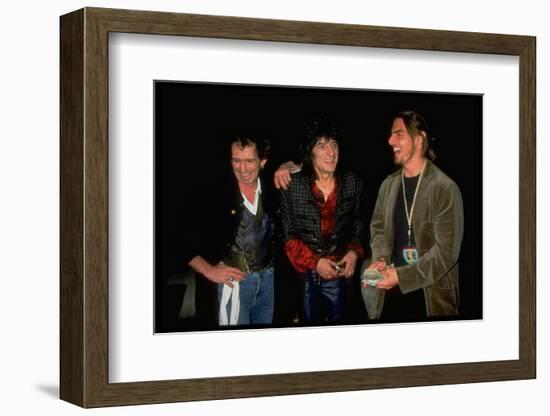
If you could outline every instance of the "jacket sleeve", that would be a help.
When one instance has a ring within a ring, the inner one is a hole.
[[[305,244],[301,239],[289,239],[284,246],[285,252],[290,262],[296,271],[300,273],[305,273],[308,269],[315,270],[320,257],[316,255],[310,247]]]
[[[424,239],[429,239],[433,245],[427,251],[419,253],[419,259],[416,264],[403,266],[397,269],[401,291],[407,293],[420,288],[431,286],[448,273],[458,260],[463,234],[463,222],[464,222],[462,197],[458,187],[453,181],[447,184],[437,184],[434,190],[433,202],[436,206],[433,217],[433,223],[425,223],[421,235],[414,235],[418,245]]]
[[[294,226],[292,223],[292,219],[290,209],[290,189],[281,191],[280,204],[281,221],[283,242],[284,240],[285,244],[288,240],[292,239],[295,233]]]
[[[233,202],[234,194],[233,189],[225,184],[206,189],[196,193],[194,198],[187,205],[186,210],[185,227],[180,236],[183,249],[179,257],[182,264],[187,264],[196,256],[200,256],[211,263],[216,263],[221,259],[221,255],[235,227],[238,214]]]
[[[200,211],[197,204],[192,204],[197,206],[193,206],[190,210],[186,221],[184,232],[181,233],[181,240],[183,247],[180,257],[182,264],[186,265],[195,257],[200,255],[208,261],[214,261],[215,254],[218,250],[218,240],[216,239],[214,230],[219,226],[219,213],[215,212],[212,206],[207,204],[202,207],[202,211]]]
[[[389,254],[387,250],[387,244],[384,229],[384,214],[387,197],[388,180],[385,180],[380,187],[374,209],[370,224],[370,242],[372,257],[372,261],[375,261],[384,256],[389,262]]]

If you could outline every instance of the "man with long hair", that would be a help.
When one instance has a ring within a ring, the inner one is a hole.
[[[462,197],[458,186],[432,162],[436,155],[431,148],[427,125],[423,117],[414,111],[403,111],[394,116],[388,143],[393,151],[394,163],[399,166],[398,170],[387,177],[381,184],[370,226],[371,236],[370,245],[374,262],[367,268],[379,270],[383,278],[375,287],[383,297],[377,299],[378,309],[367,304],[367,310],[373,311],[370,317],[393,321],[416,320],[428,317],[459,315],[458,287],[459,277],[458,259],[462,242],[464,221]],[[365,285],[363,290],[366,303],[376,297],[366,296],[365,291],[376,289]]]
[[[341,152],[338,127],[330,121],[319,119],[310,124],[302,146],[303,162],[301,171],[293,174],[291,184],[281,193],[281,215],[285,252],[295,270],[304,283],[303,300],[303,319],[305,323],[337,322],[342,320],[344,307],[345,280],[353,277],[358,259],[363,256],[362,238],[363,220],[360,210],[360,203],[363,185],[362,180],[352,173],[340,171]]]

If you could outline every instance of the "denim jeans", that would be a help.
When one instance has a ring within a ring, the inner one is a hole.
[[[307,271],[304,289],[304,318],[305,322],[334,322],[342,319],[344,291],[344,282],[342,278],[331,280],[321,279],[316,271]]]
[[[259,324],[271,324],[273,319],[274,303],[274,276],[273,267],[258,271],[247,273],[242,281],[239,282],[239,294],[240,304],[238,320],[238,325]],[[221,296],[223,289],[223,284],[218,284],[218,300],[221,300]],[[227,313],[230,314],[231,308],[231,300],[227,305]]]

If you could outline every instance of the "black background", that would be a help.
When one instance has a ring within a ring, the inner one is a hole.
[[[379,187],[384,178],[396,169],[387,141],[394,113],[411,108],[423,115],[427,122],[430,134],[435,138],[434,147],[437,153],[436,165],[457,183],[463,195],[465,227],[460,259],[460,306],[462,319],[478,319],[482,316],[482,96],[476,95],[337,89],[155,81],[154,85],[155,107],[154,146],[155,244],[155,326],[158,333],[185,329],[178,324],[172,304],[181,296],[175,289],[166,290],[166,280],[184,271],[186,265],[181,262],[182,238],[198,189],[207,189],[225,175],[231,175],[226,133],[234,128],[253,128],[265,133],[273,143],[273,150],[265,172],[269,174],[282,162],[297,158],[297,145],[303,134],[305,121],[313,115],[324,114],[338,120],[344,129],[343,142],[341,146],[341,162],[365,179],[367,221],[368,225]],[[277,315],[273,326],[284,326],[284,320],[277,324]]]

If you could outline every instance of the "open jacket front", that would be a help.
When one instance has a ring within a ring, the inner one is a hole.
[[[458,315],[458,297],[459,275],[458,261],[463,235],[463,205],[460,191],[455,183],[432,163],[428,161],[418,193],[412,221],[415,241],[420,260],[415,264],[398,267],[399,285],[403,294],[419,289],[423,289],[426,303],[427,316]],[[394,228],[393,222],[395,205],[401,183],[401,170],[398,170],[385,179],[380,188],[371,222],[371,246],[373,261],[383,256],[391,261],[393,248]],[[382,307],[381,301],[378,307]]]
[[[347,251],[347,247],[351,242],[362,246],[364,217],[361,211],[361,202],[363,185],[362,180],[350,172],[346,172],[338,176],[339,188],[336,205],[336,223],[334,233],[334,240],[328,243],[321,236],[320,214],[319,209],[314,200],[309,177],[300,172],[293,175],[289,188],[281,193],[281,217],[284,242],[293,239],[300,239],[314,251],[320,257],[330,254],[343,255]]]

